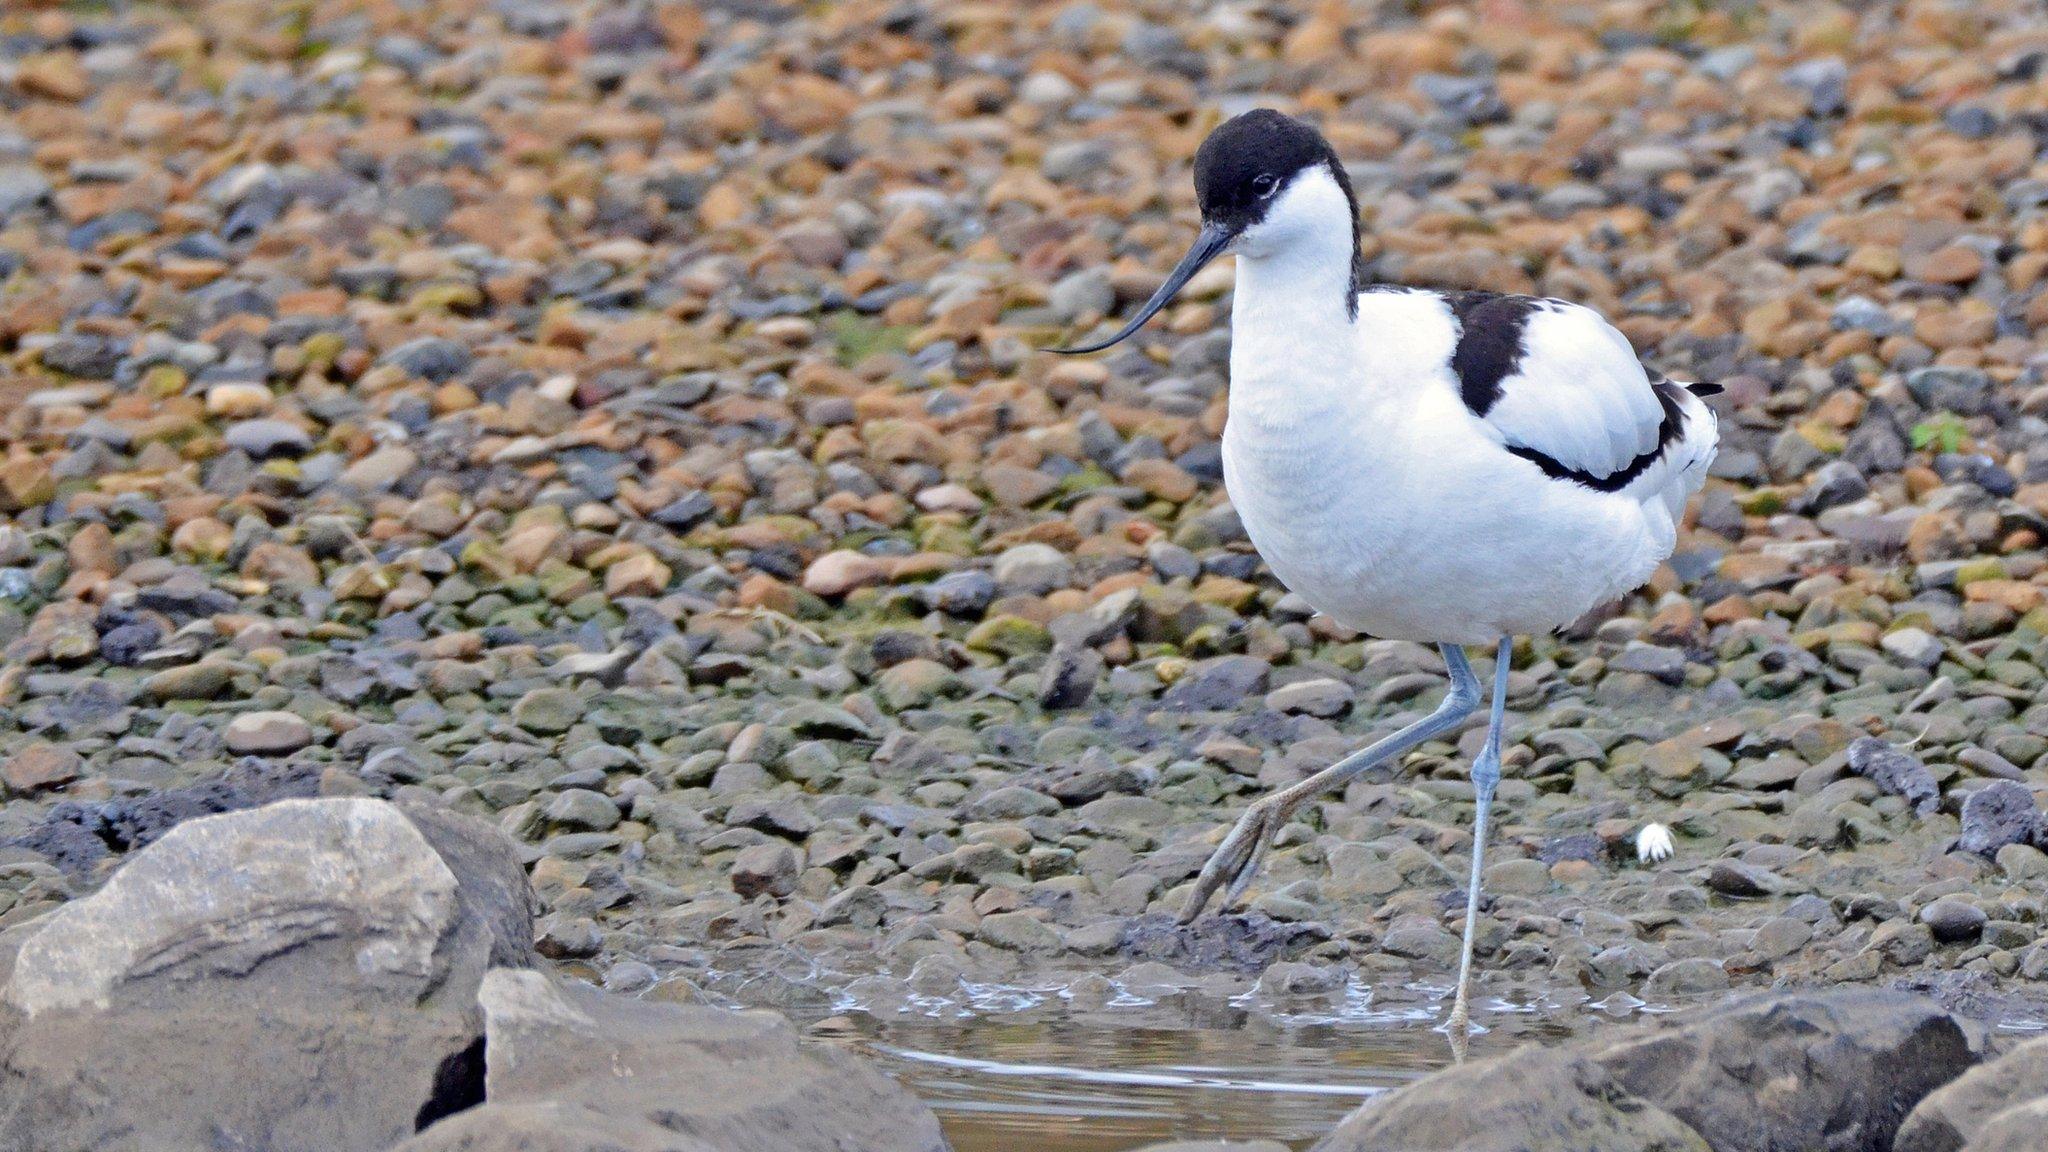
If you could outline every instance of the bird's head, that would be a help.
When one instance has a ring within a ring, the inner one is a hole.
[[[1342,245],[1347,259],[1356,252],[1356,203],[1347,175],[1330,145],[1312,126],[1270,109],[1256,109],[1225,121],[1206,138],[1195,155],[1194,179],[1202,223],[1194,243],[1159,288],[1131,320],[1112,337],[1092,345],[1053,350],[1073,354],[1103,350],[1130,336],[1167,304],[1207,263],[1228,250],[1252,258],[1268,257],[1302,244]]]

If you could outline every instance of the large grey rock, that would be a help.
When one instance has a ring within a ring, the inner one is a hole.
[[[311,994],[303,1005],[271,996],[240,1003],[217,993],[181,1007],[103,1012],[60,1010],[9,1021],[0,1044],[0,1148],[10,1152],[207,1152],[221,1148],[292,1152],[380,1152],[426,1123],[478,1102],[481,1058],[471,1010],[336,1007]]]
[[[260,1148],[272,1152],[382,1150],[431,1121],[482,1099],[482,1020],[475,997],[486,970],[532,962],[532,898],[512,845],[492,829],[450,814],[365,799],[296,800],[183,822],[134,856],[102,889],[0,938],[0,1149],[40,1152]]]
[[[1858,989],[1824,993],[1763,996],[1649,1028],[1591,1054],[1623,1088],[1685,1122],[1719,1152],[1888,1152],[1902,1120],[1924,1096],[1966,1072],[1982,1058],[1986,1037],[1982,1027],[1951,1014],[1931,1000],[1898,992]]]
[[[1367,1104],[1316,1147],[1318,1152],[1578,1152],[1663,1149],[1721,1152],[1890,1152],[1901,1121],[1915,1104],[1974,1065],[1984,1055],[1985,1031],[1927,999],[1893,991],[1862,990],[1764,996],[1672,1018],[1614,1037],[1596,1035],[1560,1051],[1529,1047],[1490,1061],[1447,1070]]]
[[[2048,1096],[2007,1109],[1991,1118],[1977,1137],[1970,1142],[1966,1152],[2039,1152],[2044,1143],[2044,1133],[2048,1133]]]
[[[1900,1126],[1893,1148],[1895,1152],[1955,1152],[1966,1147],[1974,1148],[1992,1120],[2012,1108],[2048,1098],[2048,1037],[2025,1042],[1997,1059],[1980,1064],[1925,1097]]]
[[[1315,1146],[1313,1152],[1709,1152],[1709,1146],[1694,1131],[1669,1114],[1626,1093],[1600,1065],[1572,1053],[1530,1048],[1491,1060],[1454,1067],[1368,1103]]]
[[[390,1152],[721,1152],[712,1145],[641,1119],[610,1117],[580,1105],[555,1102],[487,1104],[445,1119],[394,1148]]]
[[[839,1052],[802,1047],[789,1023],[774,1014],[638,1001],[556,984],[537,971],[508,969],[488,973],[478,999],[486,1017],[487,1097],[494,1105],[548,1101],[579,1105],[622,1122],[638,1119],[694,1138],[721,1152],[944,1152],[946,1145],[934,1115],[890,1079]]]

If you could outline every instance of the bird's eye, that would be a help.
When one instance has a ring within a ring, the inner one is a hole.
[[[1261,173],[1253,178],[1253,184],[1258,194],[1262,198],[1271,196],[1277,190],[1278,184],[1277,179],[1269,173]]]

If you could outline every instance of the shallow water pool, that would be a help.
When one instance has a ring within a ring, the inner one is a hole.
[[[1408,1082],[1450,1062],[1447,1038],[1436,1029],[1439,1005],[1428,1000],[1379,1008],[1342,1001],[1295,1015],[1266,1005],[1154,1002],[1078,1012],[1052,1002],[1011,1013],[849,1013],[849,1041],[912,1089],[936,1111],[956,1152],[1120,1152],[1152,1142],[1179,1139],[1273,1140],[1305,1149],[1369,1097]],[[1538,1012],[1503,1006],[1491,1032],[1473,1038],[1471,1055],[1487,1055],[1534,1036],[1560,1036],[1570,1029],[1550,1005]]]

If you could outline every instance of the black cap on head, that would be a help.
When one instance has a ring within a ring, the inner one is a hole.
[[[1317,165],[1327,165],[1350,196],[1349,184],[1332,148],[1312,126],[1271,109],[1256,109],[1228,120],[1213,131],[1197,150],[1193,171],[1197,196],[1204,220],[1238,232],[1259,222],[1277,195],[1299,172]]]
[[[1326,166],[1351,203],[1354,236],[1352,282],[1346,304],[1355,312],[1355,295],[1363,274],[1356,250],[1356,202],[1348,177],[1330,145],[1311,126],[1271,109],[1257,109],[1230,119],[1213,131],[1198,149],[1194,163],[1194,177],[1203,225],[1188,252],[1134,317],[1112,336],[1089,345],[1049,350],[1069,355],[1099,351],[1128,338],[1167,304],[1190,279],[1248,229],[1263,220],[1270,205],[1299,173],[1316,165]]]

